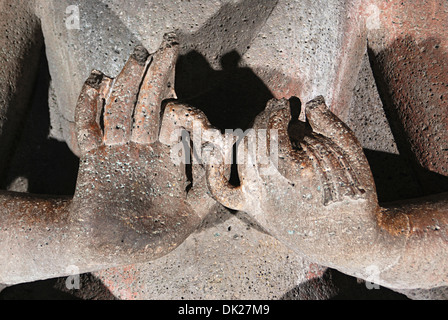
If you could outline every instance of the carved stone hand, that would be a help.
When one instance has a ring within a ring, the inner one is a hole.
[[[99,250],[115,255],[118,248],[130,256],[140,255],[153,258],[163,255],[175,248],[195,229],[202,220],[201,213],[188,202],[186,188],[188,183],[184,168],[170,160],[170,148],[158,141],[162,98],[169,96],[171,88],[167,87],[168,77],[172,74],[177,57],[177,44],[166,41],[155,55],[148,58],[143,49],[133,55],[115,81],[111,89],[103,91],[109,92],[104,109],[104,135],[97,120],[103,98],[102,89],[110,84],[109,80],[97,72],[87,81],[81,95],[77,111],[78,137],[82,154],[76,192],[73,201],[74,210],[87,228],[91,230],[92,244]],[[140,79],[147,73],[143,83]],[[146,72],[147,62],[151,64]]]
[[[66,275],[71,265],[82,273],[119,265],[151,260],[166,254],[182,243],[197,227],[215,201],[205,193],[205,177],[201,187],[200,177],[193,187],[184,166],[172,162],[170,158],[170,147],[159,141],[162,100],[175,97],[173,87],[174,69],[178,53],[178,45],[173,35],[166,35],[160,49],[151,56],[142,46],[137,48],[115,81],[98,71],[93,71],[83,86],[76,109],[76,129],[81,155],[76,191],[73,199],[56,199],[48,197],[8,193],[0,193],[0,203],[3,207],[0,217],[0,283],[10,284]],[[195,177],[205,176],[205,171],[195,165],[192,169]]]
[[[351,130],[328,109],[321,96],[305,104],[306,123],[291,118],[290,102],[286,99],[269,101],[265,110],[255,119],[252,129],[238,146],[237,160],[240,185],[235,187],[229,183],[229,167],[221,141],[204,141],[202,149],[212,149],[206,164],[208,188],[215,199],[230,209],[245,211],[272,235],[297,252],[318,263],[373,282],[396,288],[420,288],[446,285],[447,239],[447,213],[448,203],[446,195],[393,204],[379,205],[370,168],[361,146]],[[203,131],[211,128],[203,113],[188,106],[172,104],[165,112],[165,117],[173,119],[177,126],[191,130],[195,118]],[[439,261],[438,266],[429,266],[421,256],[423,251],[428,253],[428,259]],[[435,220],[440,223],[436,232],[432,226]],[[425,230],[424,236],[419,230]]]

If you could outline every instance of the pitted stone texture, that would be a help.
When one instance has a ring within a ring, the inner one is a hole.
[[[151,52],[155,51],[160,44],[164,33],[175,30],[183,30],[187,32],[201,25],[217,11],[224,3],[212,1],[203,2],[195,1],[193,3],[180,1],[169,2],[163,1],[146,1],[136,0],[131,2],[94,0],[94,1],[47,0],[36,2],[37,11],[42,21],[42,25],[55,95],[57,104],[53,108],[52,113],[63,117],[62,128],[58,127],[53,128],[52,135],[56,138],[71,142],[70,136],[73,134],[74,108],[83,83],[93,69],[101,70],[110,77],[115,77],[121,69],[135,46],[142,44]],[[79,29],[68,29],[66,25],[67,19],[72,19],[76,13],[70,8],[79,8]],[[62,121],[53,120],[55,124]]]
[[[164,33],[176,30],[183,45],[182,54],[198,53],[213,70],[220,70],[222,66],[221,58],[233,51],[242,58],[241,65],[253,69],[276,98],[295,95],[306,101],[319,94],[325,95],[330,106],[335,94],[333,89],[338,82],[338,67],[344,42],[347,10],[351,10],[352,4],[343,0],[330,2],[322,1],[289,2],[283,0],[263,2],[253,0],[247,1],[150,1],[136,0],[125,3],[119,0],[69,1],[44,0],[36,3],[42,22],[56,101],[52,108],[53,137],[67,141],[75,148],[71,140],[76,99],[83,83],[93,69],[101,70],[108,76],[115,77],[135,45],[142,44],[151,52],[158,47]],[[66,22],[73,17],[73,12],[66,9],[71,6],[78,6],[80,30],[67,29]],[[353,65],[350,69],[357,74],[357,61],[353,59]],[[263,108],[266,100],[258,107]]]
[[[101,280],[114,296],[120,299],[260,299],[279,299],[286,293],[303,282],[317,277],[323,273],[325,269],[309,262],[300,257],[263,231],[259,226],[252,223],[244,213],[233,214],[222,208],[209,215],[199,230],[193,234],[180,246],[168,255],[150,263],[110,269],[93,274]],[[322,295],[312,297],[316,299],[328,299],[333,290],[322,290]],[[324,286],[332,286],[329,282]]]
[[[417,2],[407,7],[403,1],[389,1],[387,2],[378,2],[376,9],[379,13],[377,28],[369,31],[369,47],[371,59],[374,63],[374,72],[379,84],[379,88],[384,100],[386,111],[393,120],[393,131],[402,133],[403,138],[397,142],[401,151],[414,160],[416,167],[420,167],[446,177],[448,173],[448,103],[446,97],[448,79],[447,75],[448,47],[446,32],[448,25],[448,5],[446,1]],[[431,193],[437,192],[437,188],[432,187],[433,182],[421,177],[421,182],[426,192]],[[448,188],[445,182],[445,191]]]
[[[126,28],[118,18],[100,1],[74,1],[66,0],[60,1],[47,0],[43,1],[36,1],[36,9],[41,19],[42,29],[45,39],[46,52],[52,80],[51,86],[55,97],[49,101],[52,130],[49,134],[54,138],[66,141],[74,152],[78,151],[74,137],[74,115],[76,103],[83,84],[93,69],[102,70],[105,74],[115,77],[119,72],[136,45],[141,43],[132,32]],[[66,25],[67,19],[75,19],[76,12],[70,10],[70,6],[76,6],[79,10],[79,23],[80,29],[68,29]]]
[[[379,200],[381,202],[411,198],[421,196],[420,190],[416,176],[409,164],[409,161],[399,153],[397,146],[386,115],[383,108],[383,104],[379,95],[373,75],[368,57],[366,53],[363,59],[362,66],[357,78],[357,81],[353,91],[353,98],[351,102],[347,117],[343,120],[354,132],[363,147],[374,177]]]
[[[248,49],[243,56],[248,66],[258,70],[261,77],[268,85],[278,98],[296,95],[303,101],[307,101],[319,95],[325,95],[326,99],[331,102],[332,87],[336,72],[336,64],[337,58],[340,54],[343,40],[343,33],[346,11],[346,1],[279,1],[269,18],[254,39],[248,45]],[[280,78],[290,79],[290,83],[279,84],[274,81],[286,81]],[[270,79],[273,73],[282,75],[277,79]]]
[[[427,289],[401,290],[397,291],[399,292],[404,295],[405,295],[409,298],[415,300],[447,300],[448,298],[448,287],[436,287],[438,288]]]
[[[349,109],[348,118],[341,118],[353,131],[364,148],[384,152],[395,155],[399,154],[388,120],[384,112],[382,102],[377,90],[375,80],[373,76],[367,54],[365,54],[363,58],[362,64],[356,85],[353,91],[353,98]]]
[[[43,41],[39,28],[39,22],[37,18],[30,9],[29,2],[6,0],[0,1],[0,61],[2,65],[0,69],[0,186],[4,185],[3,177],[4,171],[7,164],[9,152],[13,149],[17,133],[20,129],[21,124],[31,101],[31,97],[38,69],[38,63],[35,62],[39,59]]]
[[[362,64],[353,93],[353,98],[350,105],[347,118],[342,120],[351,128],[362,145],[374,177],[379,201],[382,202],[403,199],[413,198],[421,196],[419,185],[415,174],[409,164],[409,161],[404,157],[399,152],[386,115],[383,108],[383,104],[379,95],[370,65],[369,59],[366,52]]]
[[[183,33],[200,34],[201,26],[215,16],[221,17],[219,20],[226,21],[219,13],[220,3],[208,1],[204,3],[196,2],[190,3],[179,1],[169,3],[158,1],[156,6],[152,6],[154,23],[149,28],[145,26],[145,7],[140,5],[138,14],[132,9],[133,5],[120,6],[120,1],[58,1],[44,0],[39,2],[43,8],[47,8],[41,15],[46,36],[47,53],[51,57],[52,72],[55,100],[51,114],[52,118],[59,119],[61,125],[54,125],[53,119],[53,135],[69,142],[72,121],[69,117],[75,106],[69,99],[76,99],[83,81],[94,67],[106,71],[113,76],[120,70],[132,48],[133,44],[141,42],[150,47],[157,46],[164,32],[158,31],[185,23]],[[244,55],[244,60],[248,65],[255,66],[267,57],[260,55],[256,60],[256,54],[254,48],[266,46],[265,51],[270,51],[268,39],[274,39],[277,31],[285,35],[292,30],[285,29],[281,24],[283,18],[281,14],[275,12],[285,13],[292,19],[299,20],[299,13],[276,7],[272,15],[277,17],[277,23],[271,24],[280,28],[276,31],[272,31],[269,36],[260,34]],[[66,30],[64,23],[66,6],[78,3],[81,9],[81,31],[73,30]],[[273,74],[280,80],[281,86],[269,85],[274,92],[280,92],[280,89],[287,87],[281,83],[286,77],[289,68],[282,66],[288,59],[283,59],[281,63],[282,72]],[[297,94],[302,83],[290,81],[292,88],[281,92],[289,94]],[[139,20],[138,28],[142,29],[143,37],[133,31],[129,31],[129,26],[135,25],[135,20]],[[260,77],[268,79],[273,75],[268,72],[259,72]],[[300,28],[313,29],[306,20]],[[183,15],[191,16],[193,13],[193,20],[183,20]],[[244,1],[230,1],[225,3],[237,5]],[[326,77],[322,84],[314,84],[324,86],[330,81]],[[293,64],[292,70],[296,72],[295,61],[288,61]],[[133,15],[126,16],[126,10],[133,11]],[[373,26],[376,19],[374,15],[369,26]],[[325,10],[317,10],[325,18]],[[219,50],[210,50],[210,57]],[[300,39],[296,41],[305,43],[306,39]],[[330,20],[336,21],[336,17],[330,16]],[[207,48],[207,43],[200,43],[203,47]],[[94,31],[101,35],[95,38]],[[56,128],[60,130],[63,134],[56,133]],[[328,4],[318,3],[325,8]],[[307,48],[313,54],[311,45]],[[311,13],[313,4],[309,4]],[[322,36],[322,41],[329,40]],[[301,6],[296,3],[290,6]],[[338,37],[334,43],[340,42]],[[255,44],[263,41],[263,45]],[[98,30],[94,25],[101,26]],[[93,43],[94,47],[86,46]],[[335,49],[330,45],[330,51]],[[288,55],[283,51],[283,57]],[[219,56],[213,61],[219,61]],[[47,7],[51,3],[53,8]],[[55,84],[57,79],[60,84]],[[279,4],[285,3],[280,0]],[[380,145],[381,151],[384,146]],[[169,7],[173,3],[173,8]]]

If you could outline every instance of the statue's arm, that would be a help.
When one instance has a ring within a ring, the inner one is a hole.
[[[416,287],[429,288],[448,285],[448,192],[425,197],[382,204],[382,211],[377,222],[382,230],[406,239],[405,244],[400,254],[391,268],[378,275],[380,282],[384,281],[396,288]]]

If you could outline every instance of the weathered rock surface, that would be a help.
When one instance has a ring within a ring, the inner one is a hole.
[[[446,83],[443,68],[446,55],[446,5],[441,1],[414,11],[402,11],[398,1],[383,5],[358,1],[208,1],[145,1],[98,0],[92,1],[47,0],[35,1],[33,9],[23,8],[22,2],[3,0],[0,4],[5,31],[0,56],[9,65],[0,72],[0,129],[0,174],[21,118],[29,103],[37,68],[42,37],[39,32],[40,19],[51,79],[49,101],[50,138],[67,143],[73,153],[78,153],[74,135],[74,110],[81,86],[93,68],[115,77],[136,45],[142,44],[151,52],[158,47],[165,32],[177,30],[183,46],[176,83],[177,95],[204,110],[212,123],[222,129],[244,127],[263,109],[268,98],[297,96],[304,103],[320,94],[324,95],[332,110],[351,126],[364,147],[374,175],[380,200],[386,201],[418,196],[430,189],[422,187],[422,181],[435,181],[415,172],[415,163],[406,158],[414,151],[419,164],[443,177],[437,177],[436,191],[444,191],[447,157],[446,152]],[[153,263],[103,271],[95,275],[119,298],[279,298],[296,286],[316,277],[321,279],[325,269],[296,256],[275,240],[247,222],[240,213],[236,215],[220,209],[204,226],[173,253]],[[10,182],[16,181],[16,191],[49,190],[33,181],[46,178],[44,174],[26,178],[11,174],[27,160],[28,143],[23,139],[8,170]],[[319,284],[321,294],[312,298],[326,299],[334,294],[331,283],[322,280]],[[428,291],[405,292],[411,298],[444,296]],[[60,189],[70,190],[71,179],[60,178]],[[376,83],[383,78],[389,87],[377,89]],[[23,137],[33,137],[33,130],[26,130]],[[378,69],[371,70],[371,63],[379,60]],[[390,113],[393,106],[398,106],[398,116]],[[408,107],[416,118],[405,117]],[[67,171],[76,171],[76,160]],[[23,67],[23,59],[31,62]]]

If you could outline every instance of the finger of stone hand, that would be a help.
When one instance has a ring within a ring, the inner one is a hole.
[[[192,183],[192,187],[188,192],[188,199],[194,204],[199,215],[204,215],[208,213],[208,209],[214,204],[214,200],[210,198],[207,185],[207,176],[208,176],[210,188],[216,192],[216,197],[221,199],[223,204],[236,209],[242,205],[242,193],[231,185],[228,181],[230,174],[230,164],[226,162],[222,155],[228,151],[222,135],[220,131],[212,127],[205,114],[200,110],[185,104],[174,102],[168,102],[165,108],[159,137],[159,141],[167,145],[171,146],[179,142],[180,138],[180,133],[177,129],[184,129],[189,132],[193,142],[190,151]],[[232,146],[234,141],[229,141],[230,147]],[[209,135],[205,132],[212,133],[216,134]],[[233,194],[229,199],[228,194]],[[221,163],[217,166],[211,165]],[[211,155],[209,151],[214,151]],[[212,139],[213,135],[216,139]]]
[[[362,151],[362,148],[354,134],[337,116],[332,113],[326,105],[323,97],[320,96],[306,103],[306,118],[314,132],[318,133],[330,139],[345,151],[354,155]]]
[[[76,106],[75,116],[76,132],[79,147],[82,154],[84,154],[93,149],[96,148],[102,144],[103,134],[98,119],[98,111],[101,107],[102,101],[100,92],[107,86],[103,84],[103,79],[108,82],[107,78],[99,71],[94,70],[84,84]]]
[[[205,165],[207,186],[212,195],[213,198],[224,206],[234,210],[245,210],[245,197],[241,186],[237,187],[233,186],[228,180],[225,162],[222,154],[218,148],[211,143],[205,143],[202,149],[203,160]]]
[[[288,129],[291,118],[290,106],[289,101],[285,99],[278,100],[274,100],[269,101],[267,107],[267,111],[269,112],[268,129],[267,134],[271,135],[273,130],[277,133],[279,149],[278,150],[280,155],[289,153],[292,148],[291,143],[288,132]],[[269,144],[271,143],[271,139],[268,139],[268,146],[267,150],[269,150]]]
[[[233,146],[237,139],[233,134],[224,136],[219,129],[212,126],[204,113],[200,110],[186,104],[174,102],[168,102],[164,110],[159,137],[160,142],[170,146],[179,143],[181,136],[181,130],[185,130],[189,132],[189,137],[192,142],[191,158],[194,163],[201,163],[201,149],[204,144],[208,142],[212,144],[220,150],[225,155],[226,163],[226,167],[225,171],[230,174]]]
[[[321,182],[322,195],[324,205],[327,205],[331,202],[337,202],[342,201],[344,197],[356,198],[362,196],[365,191],[358,178],[358,172],[356,169],[343,153],[340,147],[322,135],[313,135],[305,137],[302,146],[308,156],[313,159],[313,164],[315,171],[319,177]]]
[[[179,48],[175,35],[171,34],[166,34],[164,38],[163,42],[159,50],[155,54],[146,74],[141,87],[139,96],[134,115],[134,122],[132,136],[132,141],[143,144],[148,144],[157,141],[160,127],[161,106],[163,99],[175,97],[174,88],[174,68],[178,56]]]
[[[198,157],[200,154],[202,145],[207,142],[211,142],[216,146],[223,147],[223,142],[222,135],[219,130],[212,127],[205,114],[200,110],[186,104],[175,102],[168,102],[164,109],[164,113],[162,117],[159,137],[159,141],[164,144],[171,146],[175,145],[180,141],[182,134],[182,130],[188,131],[192,149],[191,151],[192,163],[200,162]],[[209,135],[207,133],[215,129],[217,139],[211,140]]]
[[[267,130],[266,135],[266,151],[269,152],[272,142],[278,145],[278,154],[282,156],[289,154],[291,151],[292,147],[288,132],[288,127],[291,120],[291,115],[289,101],[285,99],[271,99],[267,104],[265,110],[255,119],[254,127]]]
[[[204,113],[200,110],[185,104],[174,102],[169,102],[165,107],[160,130],[159,141],[167,145],[171,145],[178,142],[176,129],[181,128],[186,130],[193,134],[195,130],[202,133],[212,128],[212,127]]]
[[[360,192],[370,196],[376,201],[375,190],[375,185],[368,161],[364,154],[363,149],[356,137],[349,127],[343,123],[340,119],[329,110],[325,103],[324,98],[320,96],[312,100],[306,104],[306,118],[314,132],[323,136],[340,148],[339,160],[344,162],[343,167],[350,171],[349,175],[354,176],[350,181],[354,181],[353,185],[357,194]]]
[[[103,115],[104,110],[106,103],[107,100],[110,94],[111,89],[113,85],[113,81],[114,79],[109,77],[103,74],[103,78],[99,89],[99,98],[98,96],[99,102],[97,108],[96,118],[96,122],[101,125],[101,118]],[[103,138],[104,140],[104,132],[102,132]]]
[[[141,82],[147,66],[146,64],[149,54],[145,48],[138,46],[133,53],[116,79],[111,93],[104,110],[104,140],[107,145],[123,144],[131,140],[132,116],[137,98]]]

